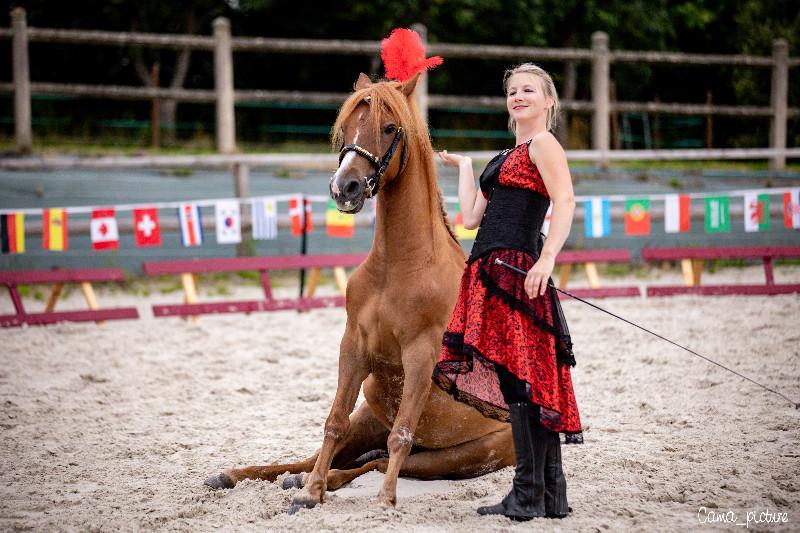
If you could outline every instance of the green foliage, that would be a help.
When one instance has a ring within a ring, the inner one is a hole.
[[[539,47],[590,47],[592,32],[605,31],[612,49],[770,55],[774,38],[786,38],[791,56],[799,56],[800,14],[796,0],[627,0],[408,0],[357,0],[335,5],[300,5],[286,0],[202,0],[190,2],[160,2],[153,0],[88,0],[76,3],[57,0],[30,0],[19,3],[27,8],[29,26],[211,35],[213,18],[228,16],[235,36],[377,40],[386,36],[392,28],[421,23],[427,27],[429,42],[517,45]],[[703,103],[707,90],[712,92],[715,105],[769,105],[770,70],[766,68],[625,63],[611,66],[619,100]],[[34,81],[115,85],[142,85],[146,69],[158,61],[162,86],[169,85],[176,70],[178,50],[105,46],[48,45],[36,43],[31,48],[31,76]],[[348,91],[360,70],[377,77],[383,73],[376,57],[327,55],[242,53],[236,55],[236,86],[241,89]],[[149,102],[68,101],[34,101],[34,118],[57,118],[63,122],[39,127],[36,137],[58,130],[62,134],[86,138],[108,137],[110,125],[98,127],[98,122],[136,124],[149,120]],[[435,94],[500,95],[502,71],[513,63],[505,60],[447,59],[445,65],[429,77],[429,89]],[[317,126],[331,124],[336,109],[297,110],[255,107],[236,115],[241,143],[273,144],[323,140],[307,135],[276,133],[264,135],[261,125],[298,124]],[[180,105],[175,128],[181,144],[213,151],[214,106]],[[718,118],[715,122],[715,143],[720,146],[764,146],[767,141],[768,121]],[[431,125],[442,129],[504,129],[504,115],[432,112]],[[211,54],[193,52],[184,87],[208,89],[214,86]],[[586,63],[577,63],[576,100],[590,99],[590,69]],[[575,116],[569,145],[582,146],[587,135],[584,117]],[[560,89],[573,65],[543,61],[543,66],[552,72]],[[124,144],[147,145],[149,133],[142,125],[125,132]],[[489,149],[506,141],[446,139],[448,145]],[[790,107],[799,106],[798,91],[790,91]],[[790,145],[800,135],[790,123]]]

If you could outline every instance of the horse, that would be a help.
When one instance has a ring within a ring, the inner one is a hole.
[[[416,106],[414,92],[420,74],[407,81],[372,81],[362,72],[354,86],[354,91],[341,107],[332,131],[333,146],[341,147],[339,167],[331,178],[330,193],[340,211],[354,213],[360,211],[368,197],[377,195],[376,218],[373,243],[367,258],[353,273],[346,288],[346,324],[340,347],[337,391],[325,424],[322,446],[313,456],[296,463],[230,469],[211,477],[204,483],[213,488],[231,488],[242,479],[274,480],[285,473],[295,474],[284,479],[283,488],[299,487],[289,512],[323,503],[326,491],[337,489],[368,471],[377,470],[385,474],[383,485],[377,496],[380,504],[395,507],[397,476],[425,479],[461,479],[479,476],[515,464],[510,425],[482,416],[476,409],[456,400],[432,382],[432,373],[441,348],[443,334],[453,309],[465,263],[464,254],[450,227],[436,176],[434,154],[427,126]],[[353,411],[362,384],[366,401]]]

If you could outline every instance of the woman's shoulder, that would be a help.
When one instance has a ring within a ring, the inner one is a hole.
[[[529,155],[534,165],[543,159],[557,159],[566,158],[565,152],[560,143],[550,131],[546,131],[538,134],[533,137],[529,145]]]

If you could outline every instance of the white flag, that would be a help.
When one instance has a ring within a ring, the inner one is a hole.
[[[221,244],[237,243],[241,242],[241,229],[240,206],[238,201],[223,201],[217,202],[215,207],[216,221],[216,234],[217,242]]]
[[[277,210],[275,198],[267,198],[262,200],[254,200],[252,204],[253,226],[252,224],[253,238],[259,240],[276,239],[278,230],[277,221]]]

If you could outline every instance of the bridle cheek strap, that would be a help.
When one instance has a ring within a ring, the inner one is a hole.
[[[356,144],[350,144],[345,146],[340,150],[339,157],[339,165],[341,165],[343,159],[346,154],[351,151],[368,160],[376,170],[372,175],[367,178],[366,183],[367,188],[366,193],[367,198],[373,197],[378,191],[380,187],[380,179],[388,167],[393,157],[399,143],[403,135],[403,127],[398,127],[394,137],[390,146],[381,159],[380,159],[364,148]],[[406,153],[406,143],[404,142],[402,147],[400,168],[398,175],[403,171],[405,165]]]

